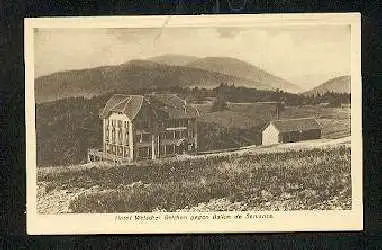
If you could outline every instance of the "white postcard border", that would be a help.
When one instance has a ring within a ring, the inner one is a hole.
[[[25,85],[26,145],[27,197],[27,233],[35,235],[46,234],[150,234],[195,233],[279,232],[302,231],[363,230],[362,197],[362,107],[361,68],[361,36],[360,13],[342,13],[340,14],[284,14],[250,15],[211,15],[189,16],[125,16],[103,17],[68,17],[25,19]],[[352,179],[352,210],[346,211],[288,211],[228,212],[179,212],[104,214],[80,214],[38,215],[36,208],[36,145],[35,122],[34,77],[34,59],[33,28],[108,28],[209,27],[251,27],[288,26],[303,25],[316,25],[320,24],[335,25],[348,24],[351,29],[351,141],[352,148],[351,159],[352,167],[351,171]],[[231,215],[232,219],[213,219],[213,215]],[[165,219],[166,215],[186,216],[186,219]],[[210,219],[196,218],[191,216],[208,216]],[[147,216],[146,219],[135,219],[135,216]],[[248,214],[254,217],[248,219],[244,219]],[[158,215],[162,219],[154,219]],[[241,215],[243,218],[234,218]]]

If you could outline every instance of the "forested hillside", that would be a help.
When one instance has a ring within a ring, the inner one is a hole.
[[[316,115],[314,109],[306,109],[303,105],[312,105],[327,102],[333,107],[338,107],[340,103],[350,103],[350,94],[342,94],[328,93],[311,97],[278,91],[264,91],[255,89],[222,85],[213,89],[187,88],[175,87],[163,88],[160,92],[176,93],[182,98],[186,99],[198,108],[200,113],[199,124],[199,141],[200,151],[229,148],[257,144],[261,143],[261,130],[267,121],[275,118],[275,106],[269,105],[252,105],[257,102],[284,101],[286,105],[295,106],[302,112],[301,117]],[[72,97],[52,102],[36,104],[37,165],[42,166],[77,164],[86,161],[88,147],[102,147],[102,124],[98,116],[99,110],[103,108],[106,102],[113,93],[136,94],[150,93],[154,89],[142,89],[131,91],[118,91],[92,98]],[[220,95],[220,101],[228,103],[220,109],[213,109],[214,105],[211,100],[215,98]],[[290,113],[282,111],[281,116],[285,113],[287,118],[297,112]],[[325,113],[325,110],[319,110],[320,113]],[[233,103],[243,103],[236,105]]]
[[[341,76],[332,78],[326,81],[320,85],[305,93],[305,94],[310,95],[324,94],[328,92],[339,93],[351,93],[351,77],[347,75],[348,76]]]
[[[173,66],[162,64],[147,60],[132,60],[124,64],[120,65],[68,71],[56,73],[46,76],[40,77],[35,80],[35,97],[37,103],[56,100],[74,96],[83,96],[90,97],[105,94],[116,91],[138,91],[142,89],[149,88],[156,90],[172,87],[181,87],[186,88],[190,87],[211,88],[218,86],[222,83],[226,83],[231,85],[253,87],[260,89],[271,90],[275,88],[261,82],[253,81],[248,79],[205,70],[203,69],[178,66]]]

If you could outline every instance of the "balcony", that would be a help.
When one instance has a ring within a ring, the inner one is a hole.
[[[125,157],[112,154],[108,153],[103,151],[103,149],[97,148],[89,148],[88,151],[88,162],[110,161],[112,161],[115,163],[118,163],[123,164],[123,163],[127,164],[131,164],[132,160],[130,157],[125,156]]]

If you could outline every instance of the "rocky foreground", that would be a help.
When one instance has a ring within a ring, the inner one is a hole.
[[[153,166],[109,166],[104,168],[91,166],[73,171],[66,169],[50,172],[39,172],[37,196],[37,209],[40,214],[109,212],[140,212],[161,211],[165,212],[186,211],[263,211],[308,210],[332,210],[351,209],[351,160],[349,138],[344,138],[339,140],[311,142],[303,148],[302,144],[294,144],[292,149],[287,149],[287,145],[265,148],[246,148],[241,152],[207,155],[186,160],[163,162]]]

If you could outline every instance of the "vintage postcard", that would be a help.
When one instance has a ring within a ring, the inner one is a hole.
[[[363,230],[362,195],[362,150],[360,46],[360,15],[356,13],[336,14],[209,15],[191,16],[138,16],[38,18],[25,20],[27,205],[27,234],[126,234],[215,233],[354,230]]]

